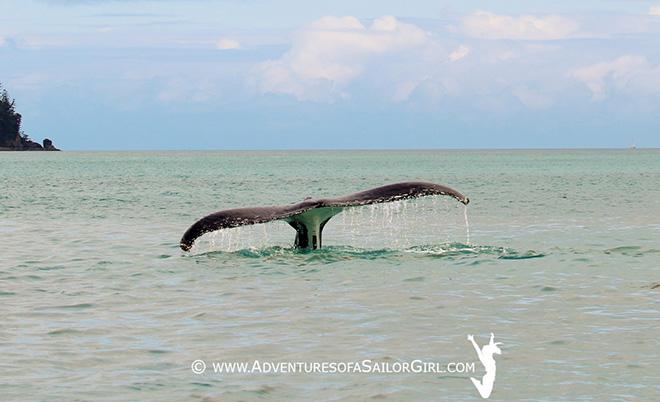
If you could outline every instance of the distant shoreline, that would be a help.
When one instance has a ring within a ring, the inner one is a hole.
[[[55,150],[43,149],[22,149],[12,148],[0,147],[0,152],[51,152],[56,152],[60,151],[59,149]]]

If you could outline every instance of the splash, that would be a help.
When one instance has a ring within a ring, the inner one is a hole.
[[[279,247],[284,248],[291,247],[291,229],[285,222],[277,221],[271,223],[237,227],[211,232],[201,237],[195,244],[191,251],[194,254],[203,254],[220,251],[223,252],[256,251],[272,247]]]
[[[245,260],[249,264],[259,268],[268,269],[272,268],[301,267],[312,265],[324,265],[359,260],[378,260],[391,264],[398,265],[404,262],[428,259],[447,261],[454,264],[475,266],[481,264],[491,264],[498,260],[516,260],[542,258],[546,255],[532,250],[520,251],[505,247],[481,245],[468,245],[460,243],[446,243],[442,244],[421,245],[403,249],[378,248],[359,248],[348,246],[329,246],[315,250],[304,250],[279,246],[245,249],[230,252],[224,251],[214,251],[201,254],[184,255],[183,258],[192,258],[206,257],[202,261],[210,261],[216,266],[218,261],[225,262],[234,262],[238,259]]]

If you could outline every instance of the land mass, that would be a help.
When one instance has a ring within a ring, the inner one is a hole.
[[[42,145],[32,140],[21,129],[21,122],[22,118],[21,114],[16,112],[15,107],[15,100],[10,97],[7,91],[2,89],[0,84],[0,151],[59,151],[48,138],[44,139]]]

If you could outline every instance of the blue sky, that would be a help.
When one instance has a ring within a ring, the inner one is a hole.
[[[511,148],[660,146],[660,0],[546,1],[382,1],[142,0],[0,0],[0,81],[17,100],[26,132],[36,139],[50,137],[63,149],[255,149],[310,148]]]

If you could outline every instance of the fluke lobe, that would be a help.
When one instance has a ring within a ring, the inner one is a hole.
[[[284,220],[297,231],[294,246],[303,249],[319,249],[322,245],[322,232],[324,227],[329,220],[346,208],[435,195],[445,195],[453,197],[467,206],[469,199],[455,190],[442,185],[426,182],[403,182],[383,186],[337,198],[307,199],[297,204],[288,205],[230,209],[217,212],[204,217],[193,224],[184,234],[180,242],[180,247],[185,251],[189,251],[197,238],[207,233],[222,229],[262,223],[277,220]]]

